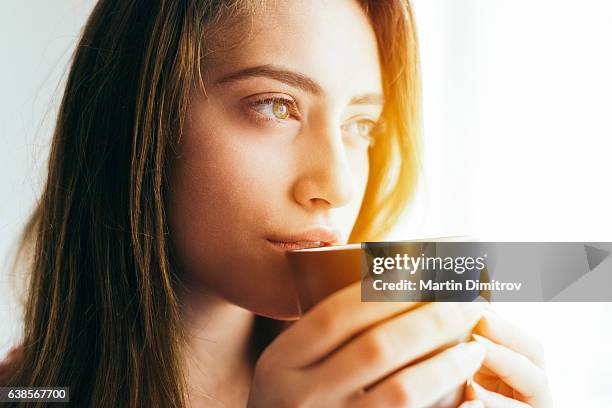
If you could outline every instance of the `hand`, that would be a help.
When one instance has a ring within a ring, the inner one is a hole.
[[[537,408],[552,408],[552,399],[544,369],[544,363],[543,350],[539,343],[523,330],[507,322],[492,310],[488,310],[475,328],[475,338],[486,347],[487,353],[483,366],[474,377],[474,382],[466,391],[468,399],[480,399],[487,408],[495,408],[499,407],[510,408],[528,407]]]
[[[408,302],[360,302],[360,281],[333,294],[318,304],[278,336],[263,352],[256,365],[248,404],[250,408],[263,407],[408,407],[413,408],[429,406],[463,385],[467,379],[477,371],[485,357],[485,348],[477,342],[462,343],[433,354],[469,333],[481,317],[484,305],[480,303],[451,303],[441,302],[425,304]]]

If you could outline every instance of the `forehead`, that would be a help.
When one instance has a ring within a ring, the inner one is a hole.
[[[348,96],[369,92],[382,92],[376,37],[367,17],[356,0],[310,0],[272,1],[268,0],[258,7],[252,17],[245,17],[216,32],[213,45],[206,61],[205,76],[211,80],[229,72],[255,66],[274,64],[298,72],[316,81],[327,94]]]

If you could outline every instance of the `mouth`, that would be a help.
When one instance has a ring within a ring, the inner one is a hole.
[[[334,245],[330,242],[320,241],[278,241],[267,239],[272,245],[278,249],[285,250],[292,250],[313,248],[324,247]]]
[[[276,248],[284,251],[291,250],[314,248],[330,246],[341,241],[341,235],[339,229],[334,229],[328,226],[319,226],[312,229],[294,233],[273,234],[266,237],[267,241],[271,243]]]

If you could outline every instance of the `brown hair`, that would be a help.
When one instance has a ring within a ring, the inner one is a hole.
[[[168,164],[183,127],[195,78],[202,83],[200,61],[207,37],[214,28],[231,17],[249,15],[258,2],[198,0],[169,1],[99,0],[88,20],[75,51],[59,111],[50,153],[46,183],[40,200],[25,229],[19,256],[30,255],[21,358],[7,384],[25,386],[69,386],[71,403],[77,406],[147,406],[182,407],[186,405],[185,380],[181,365],[181,346],[184,340],[179,317],[180,282],[172,265],[164,202]],[[378,38],[386,103],[383,112],[385,134],[371,150],[369,181],[361,211],[349,241],[378,240],[396,221],[415,187],[418,155],[419,99],[418,51],[410,4],[400,0],[361,0]]]

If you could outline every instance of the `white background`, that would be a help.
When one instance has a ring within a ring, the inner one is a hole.
[[[465,235],[491,241],[612,241],[612,141],[612,52],[612,3],[606,0],[460,0],[414,0],[420,37],[424,88],[425,149],[422,183],[404,222],[390,234],[389,239]],[[44,2],[5,0],[0,5],[2,63],[0,67],[0,256],[0,356],[5,353],[18,334],[19,322],[9,271],[9,255],[17,235],[39,192],[52,125],[70,52],[94,2],[71,0]],[[612,407],[612,304],[592,303],[573,304],[567,303],[531,304],[496,304],[497,310],[541,339],[547,353],[548,369],[557,407]]]

